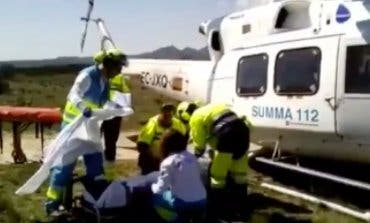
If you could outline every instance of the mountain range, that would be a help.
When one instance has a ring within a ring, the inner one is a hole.
[[[183,49],[179,49],[171,45],[172,46],[163,47],[158,49],[151,52],[147,52],[135,55],[130,55],[127,57],[138,59],[136,58],[147,59],[162,59],[185,60],[208,60],[210,59],[208,51],[206,47],[200,49],[196,49],[188,47]],[[10,64],[17,68],[31,68],[40,67],[76,65],[92,64],[92,57],[58,57],[52,59],[30,60],[4,61],[0,62],[0,65],[5,63]]]

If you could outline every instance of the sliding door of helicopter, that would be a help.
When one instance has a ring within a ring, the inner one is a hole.
[[[360,143],[370,141],[370,44],[360,40],[357,41],[341,39],[338,67],[337,102],[337,134],[344,137],[345,140],[355,140]]]
[[[251,120],[253,124],[264,131],[273,130],[273,134],[283,134],[283,131],[292,133],[294,130],[312,132],[323,132],[331,134],[335,134],[335,112],[328,101],[330,98],[335,99],[336,67],[337,50],[339,43],[339,38],[335,36],[323,37],[284,42],[277,44],[271,44],[267,46],[258,48],[258,51],[252,51],[252,49],[248,49],[239,61],[237,79],[237,88],[236,92],[237,96],[234,105],[240,109],[241,113],[246,114]],[[280,128],[280,132],[275,130]]]

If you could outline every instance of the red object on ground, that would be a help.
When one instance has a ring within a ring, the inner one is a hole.
[[[48,124],[53,124],[60,123],[62,119],[62,115],[60,109],[58,108],[52,108],[30,107],[20,107],[4,106],[0,106],[0,120],[2,121],[15,122],[34,122]]]
[[[23,163],[28,161],[21,147],[21,134],[31,123],[35,123],[36,138],[38,138],[39,132],[41,136],[41,148],[43,154],[44,140],[44,126],[50,126],[54,124],[59,124],[62,120],[62,116],[61,112],[59,108],[51,108],[29,107],[0,106],[0,153],[3,154],[3,145],[2,122],[4,121],[12,123],[13,141],[13,147],[12,156],[15,163]]]

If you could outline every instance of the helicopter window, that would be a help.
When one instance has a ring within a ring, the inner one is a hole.
[[[303,49],[298,49],[282,51],[279,53],[276,60],[275,71],[274,88],[276,93],[280,95],[311,95],[315,94],[318,90],[319,86],[319,80],[321,60],[321,51],[317,48],[301,48]]]
[[[250,32],[251,31],[251,27],[248,23],[248,25],[243,25],[242,28],[242,34],[245,34]]]
[[[288,16],[288,11],[283,7],[280,11],[278,15],[278,16],[275,27],[278,28],[283,28],[283,25],[286,20]]]
[[[214,31],[212,34],[211,39],[211,45],[213,49],[213,50],[218,51],[222,50],[221,49],[221,42],[220,33],[218,31]]]
[[[345,91],[347,93],[360,93],[358,94],[370,93],[370,45],[363,46],[352,46],[347,48],[346,68]]]
[[[260,54],[258,55],[248,56],[244,57],[239,60],[237,78],[237,94],[241,96],[262,95],[266,92],[267,73],[268,65],[268,54]]]
[[[310,3],[308,2],[291,1],[291,2],[285,4],[285,6],[281,8],[276,19],[275,26],[275,28],[279,31],[284,31],[284,29],[289,29],[287,30],[296,29],[300,29],[307,28],[311,26],[311,21],[309,12],[310,10]]]

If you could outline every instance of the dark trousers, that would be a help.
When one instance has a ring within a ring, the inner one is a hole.
[[[105,159],[108,161],[115,161],[116,155],[116,144],[119,137],[122,117],[116,117],[112,119],[104,121],[102,125],[102,130],[104,135],[105,147],[105,152],[104,150],[105,155]]]
[[[154,171],[159,171],[160,167],[160,160],[156,158],[154,158],[151,154],[147,153],[139,153],[138,162],[138,166],[139,166],[141,170],[141,174],[144,175],[148,174]]]

